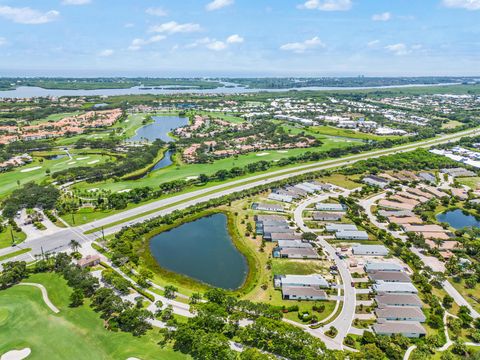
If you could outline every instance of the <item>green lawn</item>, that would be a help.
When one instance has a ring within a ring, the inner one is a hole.
[[[344,148],[352,145],[352,142],[335,139],[323,139],[323,146],[306,149],[296,149],[273,151],[256,152],[242,155],[237,158],[232,157],[218,160],[210,164],[183,164],[179,166],[172,166],[152,172],[146,177],[132,181],[122,181],[116,182],[110,180],[100,183],[82,183],[75,185],[75,188],[81,190],[95,188],[109,190],[115,192],[122,190],[148,186],[155,187],[160,183],[197,176],[202,173],[209,175],[223,169],[228,170],[234,167],[243,167],[251,163],[262,161],[275,161],[287,157],[299,155],[308,151],[327,151],[336,148]]]
[[[174,352],[169,349],[163,349],[155,343],[158,341],[157,330],[153,330],[143,337],[137,338],[127,333],[119,332],[115,333],[104,329],[103,322],[95,312],[86,305],[73,309],[68,306],[71,290],[63,279],[55,274],[37,274],[29,277],[28,282],[41,283],[47,288],[50,300],[60,309],[60,314],[53,314],[43,301],[39,289],[25,286],[17,286],[0,292],[0,355],[10,350],[28,347],[32,350],[29,360],[40,360],[47,359],[52,360],[75,359],[96,360],[100,359],[125,360],[129,357],[137,357],[143,360],[154,359],[176,360],[190,358],[180,353]]]
[[[329,126],[314,126],[309,128],[310,132],[323,135],[347,137],[364,140],[373,140],[380,141],[390,139],[395,139],[401,136],[381,136],[373,134],[367,133],[358,132],[353,130],[346,129],[342,129]]]
[[[2,232],[0,232],[0,249],[11,246],[12,242],[12,239],[11,226],[6,226]],[[23,231],[17,232],[13,231],[13,236],[16,244],[20,244],[22,242],[26,239],[26,234],[22,232]]]
[[[473,295],[476,299],[480,299],[480,285],[477,284],[475,288],[471,289],[466,288],[466,287],[463,280],[459,283],[457,283],[452,280],[450,282],[456,289],[465,299],[475,310],[480,311],[480,303],[477,302],[468,295]]]
[[[30,181],[39,182],[49,178],[47,168],[52,173],[73,167],[84,166],[95,166],[113,159],[109,156],[105,156],[96,154],[73,154],[73,161],[67,157],[55,160],[48,160],[41,158],[34,158],[33,162],[27,165],[15,168],[11,171],[3,173],[0,177],[0,199],[7,195],[20,186]]]
[[[277,275],[287,275],[285,274],[294,275],[324,274],[324,275],[328,274],[329,269],[328,267],[329,265],[325,262],[320,261],[316,260],[302,260],[276,259],[272,259],[272,274]]]
[[[480,185],[480,177],[467,177],[465,178],[457,178],[456,181],[461,184],[464,185],[468,186],[474,190]]]

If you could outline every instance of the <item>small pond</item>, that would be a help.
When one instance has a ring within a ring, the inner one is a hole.
[[[153,256],[161,267],[174,272],[179,273],[213,286],[228,289],[237,289],[243,284],[248,272],[248,266],[245,258],[234,245],[227,228],[227,216],[220,213],[198,219],[157,235],[150,240],[150,249]]]
[[[152,142],[157,139],[160,139],[166,142],[170,142],[174,139],[168,135],[171,131],[177,128],[184,126],[188,124],[188,118],[176,116],[155,116],[151,118],[155,121],[138,129],[135,135],[129,139],[129,141],[136,142],[143,141],[147,141]]]
[[[163,158],[158,162],[155,165],[150,171],[150,172],[158,170],[166,167],[172,164],[173,163],[172,158],[173,153],[171,150],[167,150],[164,154]]]
[[[456,229],[461,229],[467,227],[480,227],[480,219],[477,219],[476,217],[465,212],[460,209],[452,210],[442,213],[438,214],[436,217],[439,222],[443,222],[447,223],[452,227]]]

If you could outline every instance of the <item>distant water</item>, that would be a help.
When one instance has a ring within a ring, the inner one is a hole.
[[[167,150],[164,155],[164,156],[150,171],[150,172],[158,170],[166,167],[172,164],[173,163],[172,158],[173,153],[169,150]]]
[[[285,89],[248,89],[244,87],[238,86],[231,87],[227,86],[213,89],[187,89],[180,87],[170,87],[158,89],[150,88],[146,89],[139,86],[125,89],[109,89],[87,90],[65,90],[45,89],[38,87],[27,87],[23,86],[19,87],[14,90],[10,90],[0,91],[0,98],[20,98],[39,97],[54,96],[58,97],[63,96],[110,96],[125,95],[148,94],[158,95],[167,94],[189,93],[196,94],[230,94],[245,93],[268,92],[282,92],[294,90],[301,91],[305,91],[310,90],[314,91],[331,90],[351,90],[374,89],[403,88],[401,87],[438,86],[457,85],[460,83],[446,83],[444,84],[418,84],[389,86],[367,87],[309,87]]]
[[[248,270],[248,266],[246,260],[233,244],[227,229],[227,218],[225,214],[216,214],[211,216],[201,218],[155,236],[150,241],[150,251],[160,266],[168,270],[179,273],[216,287],[227,289],[238,289],[245,280]]]
[[[480,227],[480,220],[466,212],[465,212],[460,209],[455,209],[457,210],[453,210],[438,214],[436,217],[439,222],[446,222],[451,226],[456,229],[460,229],[468,227]]]
[[[166,142],[170,142],[174,140],[173,138],[168,135],[171,131],[177,128],[184,126],[188,124],[188,118],[176,116],[155,116],[151,118],[155,121],[138,129],[135,135],[128,140],[134,142],[144,141],[146,140],[150,142],[160,139]]]

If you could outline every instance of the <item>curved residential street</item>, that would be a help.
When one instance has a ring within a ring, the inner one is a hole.
[[[352,323],[354,319],[356,306],[356,295],[355,288],[351,286],[353,280],[349,271],[346,262],[335,255],[336,249],[331,245],[321,236],[318,236],[317,242],[325,252],[335,263],[338,269],[342,282],[341,287],[344,291],[342,308],[334,320],[320,328],[316,329],[307,328],[307,331],[313,335],[320,338],[324,341],[328,348],[340,350],[344,349],[343,341],[350,331]],[[315,203],[325,200],[330,197],[347,196],[354,190],[347,190],[334,195],[330,194],[325,194],[306,199],[294,210],[294,219],[297,226],[304,232],[313,232],[315,231],[307,227],[304,223],[302,215],[306,208]],[[332,326],[338,330],[338,334],[333,339],[323,334]]]

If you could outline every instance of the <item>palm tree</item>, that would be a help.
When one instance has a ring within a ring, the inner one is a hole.
[[[73,252],[77,252],[80,247],[81,247],[81,244],[76,240],[72,239],[69,244],[71,249],[72,249]]]

